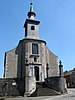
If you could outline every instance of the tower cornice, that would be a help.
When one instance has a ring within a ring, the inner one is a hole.
[[[28,23],[32,22],[33,24],[33,22],[37,24],[37,26],[40,22],[40,21],[28,19],[27,18],[24,25],[24,29],[26,27],[27,23]]]

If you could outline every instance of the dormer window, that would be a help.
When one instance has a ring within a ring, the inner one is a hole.
[[[35,30],[35,26],[31,26],[31,30]]]

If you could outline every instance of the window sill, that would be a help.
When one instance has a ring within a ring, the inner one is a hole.
[[[31,54],[30,57],[39,57],[39,54]]]

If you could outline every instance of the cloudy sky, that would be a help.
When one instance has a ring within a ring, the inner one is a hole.
[[[68,70],[75,67],[75,0],[33,0],[34,8],[34,10],[36,13],[37,14],[36,19],[40,21],[40,29],[39,27],[40,38],[46,40],[47,44],[47,45],[52,52],[57,55],[59,59],[57,60],[62,60],[64,66],[64,70]],[[10,50],[14,48],[18,45],[19,40],[23,39],[25,34],[24,31],[23,27],[26,17],[27,19],[27,14],[29,10],[29,4],[30,0],[0,0],[0,77],[4,76],[3,75],[4,69],[4,56],[5,52]]]

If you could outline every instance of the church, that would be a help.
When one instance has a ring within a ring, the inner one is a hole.
[[[30,3],[30,7],[29,11],[27,15],[28,17],[25,21],[24,25],[25,33],[25,37],[21,40],[19,42],[17,46],[13,49],[9,51],[5,52],[4,69],[4,78],[2,79],[0,79],[0,95],[11,96],[17,96],[15,95],[22,96],[20,95],[24,96],[25,95],[30,96],[34,94],[35,96],[35,94],[39,96],[39,95],[43,95],[47,94],[47,90],[47,88],[49,93],[49,87],[53,85],[51,84],[53,80],[54,85],[55,84],[59,84],[61,85],[58,87],[62,87],[60,92],[64,91],[65,88],[63,82],[64,84],[64,78],[59,75],[58,64],[58,57],[54,54],[48,49],[46,41],[40,39],[39,34],[39,27],[40,21],[36,20],[36,14],[33,9],[33,3]],[[36,91],[40,91],[42,90],[46,91],[46,93],[44,94],[42,94]],[[57,90],[58,89],[54,90],[57,91]],[[59,86],[54,86],[57,87]],[[41,90],[40,89],[41,86]],[[58,83],[57,82],[58,80]]]

